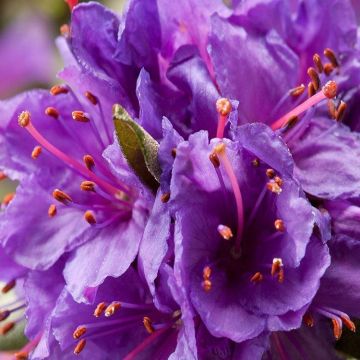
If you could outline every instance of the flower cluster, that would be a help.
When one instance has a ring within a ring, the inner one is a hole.
[[[72,9],[71,23],[62,27],[57,43],[66,65],[59,75],[63,82],[47,90],[34,90],[0,103],[0,177],[19,181],[16,193],[7,195],[2,204],[0,231],[0,280],[6,283],[1,292],[15,291],[16,301],[0,308],[1,334],[9,333],[25,315],[28,344],[13,356],[17,359],[111,359],[336,359],[334,344],[346,329],[356,332],[354,319],[359,317],[360,285],[360,129],[359,110],[360,58],[357,35],[356,15],[350,0],[275,0],[233,1],[231,6],[219,0],[176,1],[171,4],[162,0],[131,0],[121,17],[95,2],[76,5],[76,1],[68,1]]]

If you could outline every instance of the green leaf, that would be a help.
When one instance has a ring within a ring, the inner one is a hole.
[[[117,104],[113,105],[113,117],[117,138],[122,151],[128,163],[142,182],[152,190],[155,191],[159,186],[161,171],[158,159],[158,153],[159,145],[157,141],[138,124],[134,121],[123,107]]]

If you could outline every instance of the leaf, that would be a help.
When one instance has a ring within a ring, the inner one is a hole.
[[[127,112],[121,105],[115,104],[113,107],[113,117],[117,138],[122,151],[128,163],[142,182],[152,190],[155,191],[159,186],[161,171],[158,159],[158,153],[159,145],[157,141],[151,137],[149,133],[133,120]]]

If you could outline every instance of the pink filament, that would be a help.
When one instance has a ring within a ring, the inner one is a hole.
[[[227,117],[228,116],[219,114],[219,117],[217,129],[217,133],[216,137],[222,139],[224,136],[224,132],[226,124]]]
[[[25,127],[32,136],[38,142],[51,153],[82,175],[82,176],[93,181],[101,187],[107,192],[112,195],[118,198],[121,193],[118,189],[107,182],[100,178],[77,161],[67,155],[46,140],[37,130],[31,122]]]
[[[228,158],[225,151],[218,152],[218,156],[219,156],[224,166],[224,168],[229,178],[233,191],[236,203],[237,211],[237,221],[238,225],[235,246],[236,250],[240,250],[240,244],[242,236],[244,225],[244,216],[243,201],[242,196],[238,182],[232,166]]]
[[[319,91],[318,93],[313,96],[309,98],[301,104],[283,116],[281,117],[273,123],[272,122],[271,129],[276,130],[282,127],[286,124],[288,120],[294,116],[299,116],[299,115],[318,103],[323,100],[327,98],[323,91]]]

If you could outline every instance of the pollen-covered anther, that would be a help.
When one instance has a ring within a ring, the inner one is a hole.
[[[279,219],[276,219],[274,223],[274,226],[277,231],[284,232],[285,230],[285,226],[283,220]]]
[[[79,341],[76,346],[74,350],[74,354],[77,355],[81,353],[85,347],[86,343],[86,341],[87,340],[83,339]]]
[[[307,73],[310,78],[313,85],[315,91],[317,91],[319,89],[320,85],[320,80],[319,76],[317,72],[314,67],[309,67],[307,71]]]
[[[174,148],[171,150],[171,156],[175,159],[177,154],[177,150],[178,149]]]
[[[256,158],[252,160],[252,165],[255,167],[259,167],[260,163],[260,160]]]
[[[341,101],[335,113],[335,118],[337,121],[341,121],[346,110],[347,106],[347,104],[343,101]]]
[[[324,94],[327,98],[331,99],[335,97],[337,92],[337,86],[336,82],[331,80],[332,81],[328,81],[323,87],[322,90]]]
[[[60,202],[66,204],[68,202],[72,202],[72,198],[66,193],[58,189],[55,189],[52,194],[55,199]]]
[[[170,200],[170,192],[166,192],[168,193],[163,193],[161,196],[161,202],[166,203]]]
[[[313,327],[315,323],[313,316],[308,312],[303,316],[303,322],[304,322],[306,326],[311,327]]]
[[[95,162],[92,156],[87,154],[88,155],[84,155],[83,160],[86,166],[89,170],[93,170],[91,169],[95,166]]]
[[[93,105],[97,105],[98,103],[98,99],[95,95],[88,91],[85,92],[85,96]]]
[[[278,195],[282,192],[282,189],[280,185],[279,187],[279,184],[274,181],[271,181],[267,183],[267,189],[272,192]]]
[[[108,317],[109,317],[115,314],[121,307],[121,303],[119,302],[112,302],[105,310],[105,316]]]
[[[203,278],[204,280],[209,279],[210,279],[212,271],[211,267],[209,266],[205,266],[203,270]]]
[[[342,324],[336,319],[332,319],[333,329],[333,333],[336,340],[339,340],[342,334]]]
[[[3,286],[1,290],[2,293],[5,294],[12,290],[16,285],[16,280],[14,279],[10,281]]]
[[[1,310],[0,313],[0,322],[5,320],[10,316],[11,312],[8,310]]]
[[[276,174],[274,169],[270,168],[266,170],[266,175],[269,179],[273,179],[274,178]]]
[[[340,317],[342,318],[341,319],[346,327],[351,331],[354,332],[356,332],[356,327],[355,325],[348,316],[344,315]]]
[[[9,193],[5,195],[3,199],[2,203],[4,206],[8,206],[14,198],[15,197],[15,193]]]
[[[56,108],[52,107],[47,107],[45,110],[45,114],[48,116],[50,116],[56,119],[59,117],[59,113]]]
[[[290,117],[285,124],[285,130],[289,130],[295,126],[298,122],[299,121],[299,117],[295,115],[294,115]]]
[[[51,204],[48,209],[48,216],[50,217],[54,217],[57,213],[57,209],[55,204]]]
[[[96,224],[96,220],[95,216],[92,211],[88,210],[84,213],[84,219],[91,225],[92,225]]]
[[[78,327],[77,327],[75,331],[73,333],[73,337],[74,339],[78,339],[83,336],[86,332],[87,330],[85,326],[80,326]]]
[[[59,31],[60,29],[60,34],[65,37],[66,37],[66,38],[70,36],[70,26],[67,24],[63,24],[62,26],[61,24]]]
[[[95,182],[91,181],[83,181],[80,185],[80,189],[83,191],[90,191],[94,192],[95,190],[95,186],[96,186]]]
[[[281,258],[274,258],[273,261],[271,269],[271,276],[274,276],[278,274],[283,267],[283,263]]]
[[[315,95],[316,91],[312,82],[309,82],[308,85],[308,98],[309,98]]]
[[[323,65],[321,60],[321,56],[320,58],[319,54],[315,53],[313,57],[313,61],[317,71],[320,73],[322,73],[323,69]]]
[[[333,66],[334,68],[339,67],[339,63],[336,56],[334,51],[332,49],[328,48],[327,47],[324,51],[324,55],[328,58],[330,62]]]
[[[42,151],[42,150],[41,146],[35,146],[31,154],[31,156],[33,159],[37,159],[40,155]]]
[[[64,85],[54,85],[50,90],[50,94],[54,96],[56,96],[62,94],[67,94],[69,91],[68,87]]]
[[[305,88],[306,88],[304,84],[302,84],[290,90],[290,95],[294,97],[297,97],[303,94],[305,90]]]
[[[31,120],[31,115],[29,111],[22,111],[18,117],[18,124],[22,127],[24,127],[28,126]]]
[[[14,322],[10,322],[4,325],[4,326],[0,328],[0,335],[5,335],[9,332],[14,328],[16,324]]]
[[[104,312],[107,307],[107,304],[104,302],[100,302],[102,303],[99,303],[94,311],[93,315],[96,317],[100,317]]]
[[[215,168],[219,168],[220,166],[220,161],[216,153],[214,152],[212,152],[209,156],[209,160],[210,160],[214,167]]]
[[[279,176],[275,176],[274,181],[274,182],[280,186],[281,187],[283,183],[282,177],[281,179]]]
[[[232,106],[230,101],[226,98],[221,98],[216,101],[216,109],[219,114],[223,116],[225,116],[229,115],[232,109]]]
[[[83,122],[85,123],[90,121],[90,119],[88,114],[82,111],[73,111],[72,114],[72,118],[77,121],[79,122]]]
[[[207,292],[209,292],[211,290],[212,286],[212,282],[208,279],[206,280],[204,280],[201,285],[202,285],[203,290]]]
[[[263,276],[261,272],[256,272],[250,279],[251,282],[256,283],[261,282],[263,280]]]
[[[332,73],[335,68],[334,67],[331,63],[327,63],[325,64],[324,65],[324,72],[326,76],[328,76]]]
[[[29,353],[26,351],[21,351],[14,354],[16,360],[27,360],[29,357]]]
[[[218,225],[217,229],[219,233],[224,240],[229,240],[233,237],[233,233],[230,227],[229,227],[225,225],[219,224],[221,225]]]
[[[152,324],[152,322],[150,318],[148,317],[144,317],[143,319],[143,323],[146,330],[149,334],[155,333],[154,332],[155,330]]]
[[[328,110],[329,114],[332,119],[336,119],[336,107],[334,102],[331,98],[328,102]]]
[[[217,144],[214,148],[214,153],[219,155],[224,153],[226,148],[226,145],[225,144],[221,142],[222,143]]]

